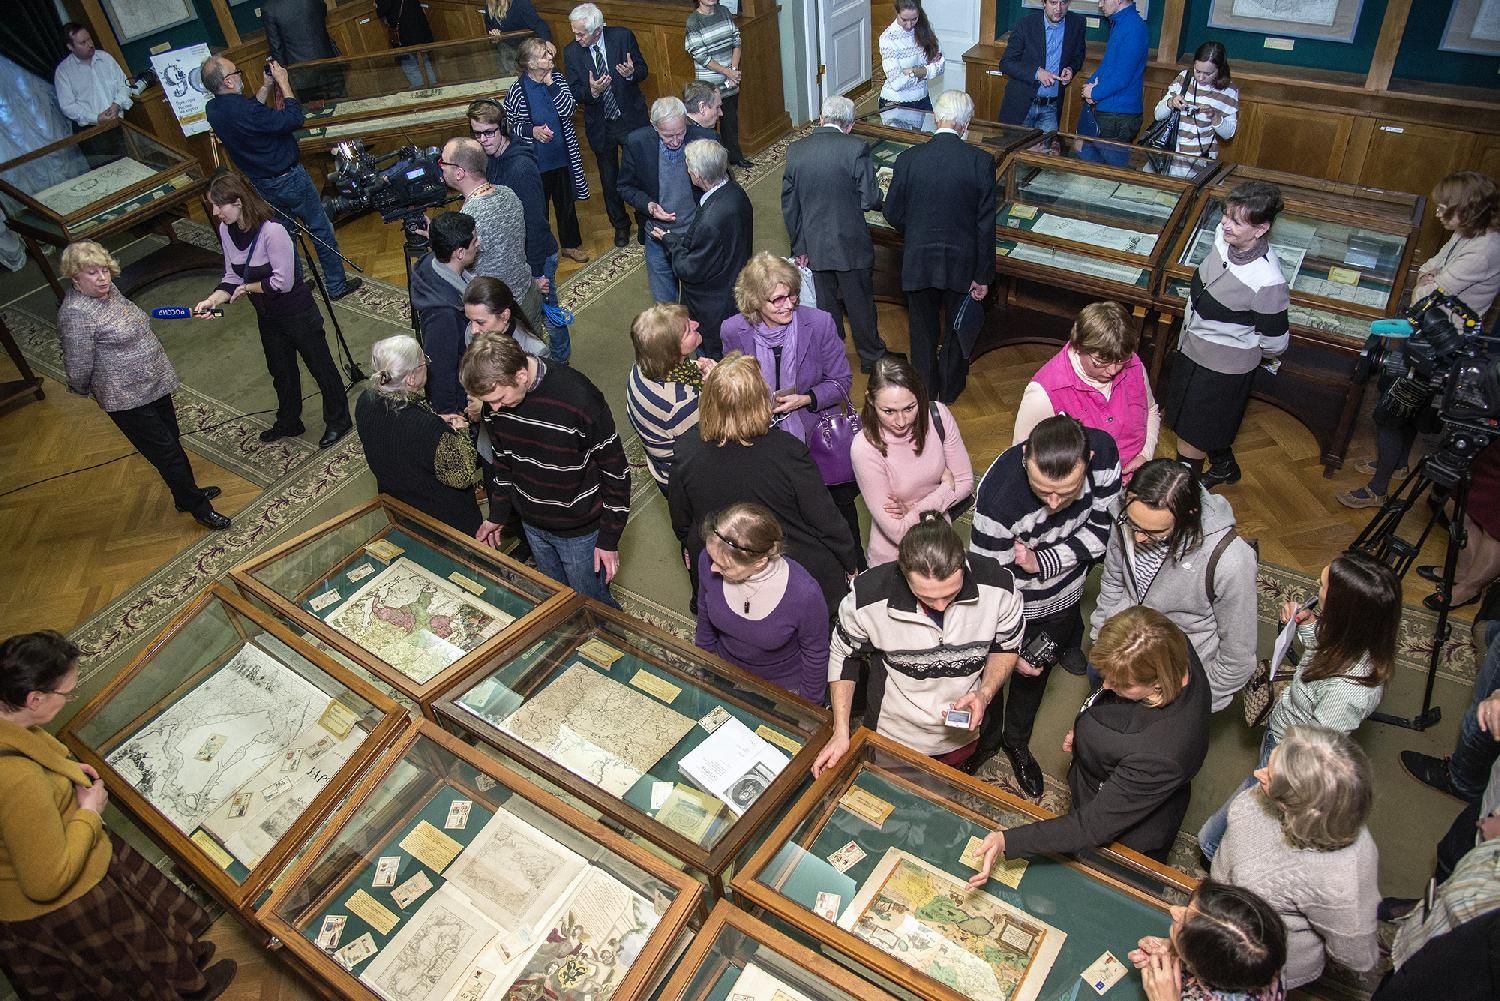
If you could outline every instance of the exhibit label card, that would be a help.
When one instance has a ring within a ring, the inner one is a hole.
[[[439,873],[443,872],[452,862],[462,850],[461,844],[435,827],[424,819],[399,843],[401,848],[410,854],[423,864]]]
[[[1001,858],[996,861],[991,870],[990,879],[1001,883],[1013,889],[1017,889],[1029,864],[1028,860],[1020,858],[1009,859]],[[971,836],[960,858],[960,864],[977,871],[982,867],[983,843],[982,839]]]
[[[484,585],[457,571],[448,574],[448,579],[453,583],[476,596],[482,597],[485,591]]]
[[[681,688],[670,683],[665,680],[642,669],[631,679],[630,684],[652,695],[670,705],[681,692]]]
[[[363,920],[382,935],[389,935],[399,920],[398,916],[383,906],[364,890],[360,888],[349,898],[346,904],[349,911]]]
[[[365,547],[365,551],[374,557],[388,564],[404,553],[404,549],[383,538],[375,541]]]
[[[334,698],[330,702],[318,720],[319,726],[340,740],[346,738],[352,730],[358,719],[357,713]]]
[[[597,638],[592,638],[578,647],[578,654],[604,667],[609,667],[623,656],[623,652]]]
[[[839,799],[839,806],[880,830],[885,821],[893,811],[892,804],[860,788],[852,787]]]
[[[754,733],[768,742],[781,748],[794,756],[802,750],[803,744],[781,733],[766,725],[762,724],[756,727]]]
[[[191,835],[190,840],[197,847],[217,865],[222,869],[227,870],[233,862],[233,857],[214,841],[208,833],[202,830],[198,830]]]
[[[357,582],[370,575],[375,572],[375,568],[372,564],[362,563],[357,567],[349,571],[346,576],[349,581],[353,582]]]
[[[315,612],[320,612],[324,609],[338,602],[342,598],[336,589],[332,589],[321,594],[311,599],[308,603],[311,610]]]

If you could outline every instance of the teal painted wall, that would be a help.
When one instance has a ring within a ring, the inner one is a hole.
[[[1224,44],[1232,64],[1237,60],[1361,73],[1368,73],[1388,0],[1364,0],[1353,41],[1348,43],[1295,37],[1295,48],[1290,52],[1265,48],[1263,42],[1268,37],[1291,37],[1209,27],[1208,22],[1213,0],[1187,0],[1180,55],[1191,54],[1203,41],[1218,40]],[[1423,5],[1420,0],[1413,8],[1412,21],[1423,19],[1415,8]]]
[[[1433,9],[1423,6],[1423,14],[1418,14],[1418,4],[1414,6],[1405,31],[1394,70],[1395,78],[1427,82],[1454,84],[1495,89],[1500,88],[1500,56],[1440,51],[1439,46],[1454,0],[1427,0]]]
[[[209,0],[191,0],[198,15],[197,22],[188,22],[155,34],[122,44],[121,48],[127,65],[127,75],[132,76],[150,67],[150,50],[165,42],[174,49],[206,41],[213,50],[225,47],[226,41],[220,29]]]
[[[1001,0],[997,5],[996,22],[996,35],[997,39],[1010,30],[1011,26],[1025,14],[1036,12],[1038,8],[1022,7],[1022,0]],[[1146,18],[1151,46],[1155,47],[1159,42],[1163,3],[1159,0],[1148,5]],[[1100,17],[1101,25],[1097,28],[1090,28],[1087,33],[1087,39],[1091,42],[1106,42],[1108,37],[1108,27],[1107,20]]]

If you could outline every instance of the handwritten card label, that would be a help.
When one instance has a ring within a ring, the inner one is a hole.
[[[1037,208],[1034,206],[1019,204],[1010,206],[1008,215],[1023,219],[1034,219],[1037,214]]]
[[[643,669],[637,672],[631,680],[630,684],[660,699],[670,705],[681,692],[680,688],[655,675],[651,674]]]
[[[485,586],[457,571],[448,574],[448,578],[451,582],[477,596],[482,596],[485,591]]]
[[[189,840],[222,869],[227,870],[234,861],[232,856],[226,851],[206,832],[201,829],[191,835]]]
[[[357,567],[349,571],[347,575],[347,579],[352,582],[357,582],[374,573],[375,569],[372,564],[362,563]]]
[[[319,726],[340,740],[346,738],[352,730],[358,719],[358,715],[352,709],[335,699],[330,701],[318,721]]]
[[[604,667],[609,667],[623,656],[623,652],[597,638],[592,638],[578,647],[578,654]]]
[[[399,920],[398,916],[383,906],[364,890],[360,888],[349,898],[346,905],[349,911],[363,920],[382,935],[389,935]]]
[[[768,742],[781,748],[794,756],[801,751],[803,745],[794,739],[779,732],[763,724],[756,727],[755,733]]]
[[[1346,285],[1357,286],[1362,275],[1359,271],[1344,267],[1334,266],[1329,269],[1328,276],[1328,281]]]
[[[315,612],[319,612],[341,600],[341,596],[337,590],[333,589],[325,592],[311,599],[308,603],[311,610]]]
[[[399,843],[401,848],[413,856],[424,865],[440,873],[448,867],[463,848],[459,842],[439,830],[428,821],[423,820]]]

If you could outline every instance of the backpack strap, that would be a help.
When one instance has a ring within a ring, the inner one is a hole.
[[[1216,599],[1215,578],[1217,567],[1224,552],[1234,540],[1238,537],[1235,529],[1232,525],[1216,544],[1209,557],[1206,570],[1205,581],[1205,592],[1208,603],[1211,607]]]
[[[945,443],[946,439],[945,428],[942,418],[938,410],[936,402],[929,401],[929,405],[930,419],[941,442]]]

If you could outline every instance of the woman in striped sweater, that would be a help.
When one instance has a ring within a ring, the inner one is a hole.
[[[573,123],[576,102],[562,74],[555,70],[555,45],[540,38],[529,38],[521,46],[518,60],[522,73],[505,97],[506,116],[514,139],[530,139],[538,162],[545,194],[557,218],[557,235],[562,255],[580,263],[588,262],[590,256],[582,250],[582,239],[574,201],[587,199],[590,194],[582,163],[581,150]]]
[[[695,356],[702,342],[698,323],[690,318],[687,308],[677,304],[655,304],[638,315],[630,331],[637,361],[629,374],[627,388],[627,417],[645,447],[648,469],[665,496],[677,437],[697,426],[699,397],[704,376],[716,365],[712,359]]]
[[[1193,66],[1176,77],[1154,109],[1155,120],[1163,120],[1174,110],[1180,113],[1176,150],[1180,154],[1218,159],[1218,142],[1231,139],[1237,132],[1239,93],[1231,83],[1230,70],[1225,47],[1218,41],[1207,41],[1195,50]]]

